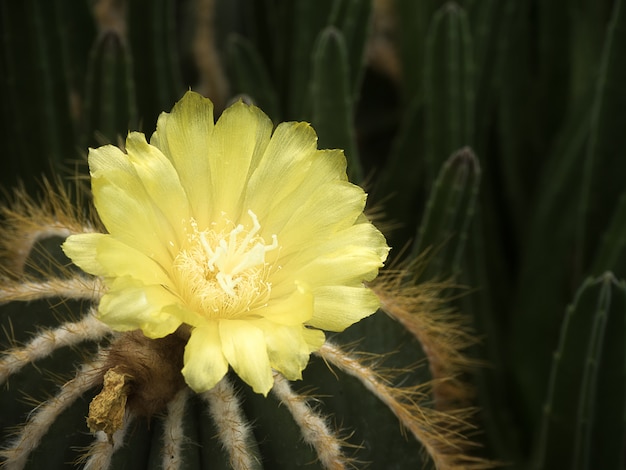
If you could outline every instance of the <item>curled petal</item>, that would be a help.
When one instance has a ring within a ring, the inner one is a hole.
[[[148,286],[136,283],[131,279],[126,277],[116,279],[112,287],[101,299],[98,312],[98,318],[112,328],[119,331],[128,331],[140,328],[146,337],[155,338],[160,338],[172,333],[181,325],[181,320],[166,312],[165,307],[176,302],[176,298],[161,286]]]

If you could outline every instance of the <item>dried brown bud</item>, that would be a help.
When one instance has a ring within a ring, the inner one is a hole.
[[[89,428],[92,432],[102,431],[107,434],[110,443],[112,443],[113,434],[123,426],[127,397],[127,381],[129,377],[125,374],[119,372],[118,368],[108,369],[104,376],[103,389],[90,403],[87,421]]]

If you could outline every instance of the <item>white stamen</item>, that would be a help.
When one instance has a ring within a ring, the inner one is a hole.
[[[277,236],[272,234],[272,244],[266,245],[263,239],[257,235],[261,227],[256,214],[248,209],[247,214],[252,218],[252,229],[246,233],[243,239],[239,240],[239,235],[245,231],[245,227],[241,224],[237,225],[226,237],[222,238],[212,247],[207,237],[207,232],[200,233],[200,242],[208,258],[206,266],[211,273],[216,272],[215,278],[224,292],[233,297],[237,295],[234,289],[241,283],[238,275],[247,270],[265,264],[265,253],[278,248]]]

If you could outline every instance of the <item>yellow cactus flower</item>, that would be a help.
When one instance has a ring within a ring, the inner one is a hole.
[[[383,235],[364,217],[365,192],[347,181],[345,158],[341,150],[318,150],[316,132],[306,123],[282,123],[272,132],[272,121],[258,108],[239,102],[226,109],[218,121],[214,123],[212,102],[190,91],[168,112],[158,118],[157,129],[148,143],[142,133],[130,132],[123,151],[111,145],[89,150],[89,165],[95,206],[108,234],[88,233],[70,236],[62,246],[70,259],[86,272],[102,277],[107,289],[99,304],[99,319],[117,331],[141,330],[148,338],[162,338],[187,324],[190,335],[185,347],[182,373],[188,385],[197,392],[209,390],[226,374],[229,366],[258,393],[267,394],[274,382],[272,368],[291,380],[299,379],[311,353],[321,347],[326,339],[323,331],[341,331],[377,310],[380,300],[364,283],[375,278],[389,251]]]

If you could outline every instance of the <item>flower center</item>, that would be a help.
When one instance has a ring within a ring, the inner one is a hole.
[[[263,304],[269,296],[271,285],[267,280],[271,266],[266,262],[265,254],[278,248],[278,241],[276,235],[272,235],[272,243],[268,245],[258,233],[261,227],[256,215],[250,209],[248,213],[252,220],[252,228],[248,231],[241,223],[228,232],[222,231],[217,233],[213,230],[200,231],[192,224],[194,231],[188,238],[189,246],[178,254],[174,263],[180,293],[189,307],[196,311],[212,318],[230,318],[242,315]]]

